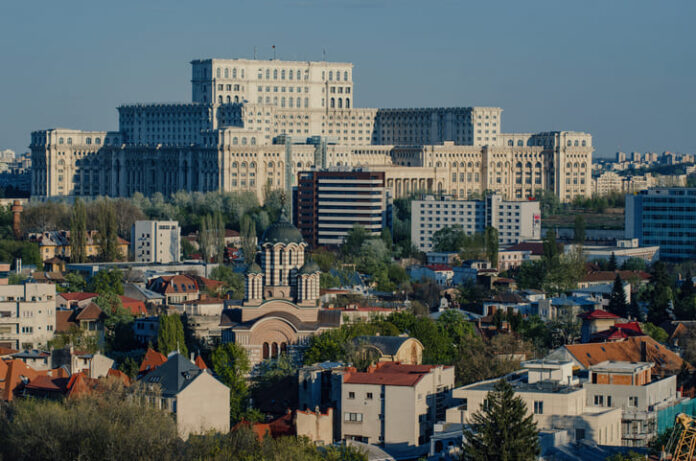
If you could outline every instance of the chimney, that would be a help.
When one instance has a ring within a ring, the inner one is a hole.
[[[641,341],[640,346],[640,358],[641,362],[646,362],[647,360],[647,345],[645,341]]]
[[[13,217],[13,222],[12,227],[15,239],[21,239],[21,220],[20,216],[23,210],[23,208],[19,200],[14,200],[12,207],[11,205],[11,210]]]

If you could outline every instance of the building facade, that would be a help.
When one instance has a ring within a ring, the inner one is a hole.
[[[515,244],[525,240],[537,240],[541,238],[541,217],[539,201],[506,201],[499,195],[495,194],[487,196],[484,200],[459,200],[448,197],[437,198],[433,196],[427,196],[421,200],[414,200],[411,205],[411,236],[413,244],[422,251],[431,251],[433,247],[432,237],[436,232],[445,227],[460,226],[467,235],[484,233],[486,227],[491,226],[497,228],[499,235],[499,244],[504,245]]]
[[[138,262],[155,263],[171,263],[179,262],[181,253],[180,246],[180,237],[181,231],[177,221],[136,221],[133,225],[131,234],[132,238],[134,261]]]
[[[512,134],[502,133],[500,108],[488,107],[393,109],[356,108],[351,63],[207,59],[192,61],[192,102],[180,104],[137,104],[120,106],[118,131],[42,130],[32,132],[32,197],[105,195],[124,198],[138,191],[148,196],[158,191],[166,195],[179,191],[253,191],[262,200],[266,186],[290,191],[299,172],[313,166],[320,168],[335,166],[384,166],[387,184],[395,198],[417,191],[445,192],[462,198],[494,189],[510,200],[534,196],[539,189],[555,192],[563,202],[591,194],[591,172],[592,140],[590,134],[570,131]]]
[[[34,349],[47,346],[48,341],[53,338],[56,327],[56,289],[54,284],[42,284],[28,283],[21,285],[10,285],[0,286],[0,346],[15,349]]]
[[[626,238],[637,238],[642,246],[660,246],[660,259],[670,261],[680,261],[693,258],[696,250],[696,188],[655,188],[642,191],[635,195],[626,195],[625,224]]]
[[[349,231],[358,223],[372,236],[379,236],[383,228],[392,229],[392,207],[391,192],[385,187],[384,172],[358,171],[311,171],[299,173],[298,186],[294,191],[294,221],[305,239],[311,247],[342,244]]]

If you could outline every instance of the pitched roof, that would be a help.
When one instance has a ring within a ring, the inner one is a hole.
[[[167,361],[167,358],[162,354],[156,351],[151,348],[148,348],[139,368],[139,374],[147,373],[153,370],[161,365]]]
[[[582,280],[586,282],[611,282],[615,280],[617,273],[624,282],[637,277],[642,280],[648,280],[651,278],[650,274],[644,271],[619,270],[615,271],[599,271],[589,272]]]
[[[429,373],[436,366],[430,365],[403,365],[399,363],[389,362],[382,362],[374,366],[369,368],[367,372],[347,372],[344,376],[344,383],[349,384],[364,384],[379,385],[402,386],[414,386],[421,380],[423,376]]]
[[[358,336],[353,341],[355,344],[367,346],[374,346],[384,355],[396,355],[403,344],[411,338],[406,336]]]
[[[507,248],[507,250],[520,251],[530,251],[532,255],[539,256],[543,255],[543,242],[521,242],[517,244]]]
[[[208,367],[201,356],[199,355],[197,355],[194,362],[196,366],[202,370],[208,369]]]
[[[451,271],[453,270],[451,266],[444,264],[431,264],[426,266],[424,266],[431,270],[436,272],[441,271]]]
[[[124,308],[128,310],[135,316],[147,315],[147,310],[145,306],[144,302],[137,299],[126,296],[120,295],[119,297]]]
[[[591,342],[595,342],[614,341],[634,336],[643,336],[644,334],[639,325],[638,322],[628,322],[626,323],[617,323],[610,328],[593,334],[591,338]]]
[[[682,363],[686,363],[689,370],[694,368],[675,353],[648,336],[633,336],[622,341],[599,343],[575,344],[562,346],[585,368],[606,361],[620,361],[637,362],[641,361],[641,341],[646,343],[646,360],[655,363],[655,370],[663,374],[673,374],[680,371]]]
[[[105,315],[100,307],[94,302],[90,302],[87,306],[80,310],[75,317],[75,320],[81,321],[83,320],[87,321],[94,320],[98,320],[106,316]]]
[[[591,311],[578,314],[578,317],[584,320],[609,319],[620,319],[621,317],[612,313],[605,311],[601,309],[596,309]]]
[[[74,311],[68,310],[56,310],[56,333],[68,333],[72,326],[77,326],[77,323],[73,321],[74,319]]]
[[[496,303],[515,304],[520,304],[529,303],[526,299],[516,293],[510,292],[503,293],[497,294],[490,299],[483,301],[488,303],[492,302]]]
[[[10,348],[2,347],[0,345],[0,357],[2,356],[6,356],[14,354],[20,351],[16,350]]]
[[[107,372],[107,377],[111,377],[115,378],[119,380],[126,386],[130,386],[131,384],[131,378],[127,375],[121,371],[116,369],[110,368]]]
[[[153,291],[161,294],[170,293],[194,293],[199,291],[198,283],[193,277],[186,275],[175,275],[173,276],[161,276],[154,279],[149,282],[147,288]]]
[[[140,379],[147,384],[155,384],[160,386],[162,395],[167,396],[175,396],[180,392],[200,374],[202,370],[187,359],[182,355],[176,352],[168,357],[165,363],[161,365]]]
[[[69,293],[60,293],[57,295],[68,301],[77,301],[79,302],[87,299],[99,297],[98,293],[86,292],[71,292]]]

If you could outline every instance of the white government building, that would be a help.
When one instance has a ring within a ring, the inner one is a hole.
[[[170,194],[177,191],[252,191],[262,200],[264,188],[291,190],[300,171],[337,166],[368,166],[385,173],[386,184],[396,199],[418,191],[450,194],[462,198],[494,190],[507,199],[518,200],[533,196],[538,188],[555,192],[563,202],[591,194],[592,135],[569,131],[509,134],[501,133],[501,107],[473,107],[394,109],[356,108],[351,63],[236,59],[205,59],[192,61],[192,103],[120,105],[118,131],[85,131],[56,128],[32,132],[31,147],[33,165],[32,196],[42,198],[61,196],[131,196],[134,192]]]

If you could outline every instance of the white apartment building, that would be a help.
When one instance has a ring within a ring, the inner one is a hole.
[[[318,167],[379,165],[387,168],[402,167],[385,174],[394,197],[406,196],[415,191],[448,192],[461,198],[495,189],[509,199],[532,197],[538,189],[552,190],[563,201],[591,194],[592,137],[587,133],[568,131],[510,134],[502,134],[500,107],[415,108],[395,109],[356,108],[351,63],[233,59],[192,60],[192,102],[177,104],[135,104],[119,106],[119,131],[92,132],[61,129],[38,130],[32,133],[31,145],[33,166],[32,195],[42,197],[65,196],[131,196],[134,192],[170,194],[177,191],[253,191],[262,200],[266,185],[291,191],[297,173],[310,166]]]
[[[131,234],[133,243],[134,262],[159,263],[163,264],[179,262],[181,253],[180,246],[180,235],[181,231],[177,221],[136,221],[133,226]]]
[[[467,235],[484,232],[486,227],[491,226],[497,228],[499,235],[499,241],[501,245],[514,244],[526,240],[541,239],[541,222],[539,201],[504,201],[500,195],[495,194],[487,196],[484,200],[458,200],[444,196],[440,198],[428,196],[421,200],[414,200],[411,205],[411,237],[413,244],[422,251],[427,252],[433,249],[432,235],[444,227],[461,226]]]
[[[8,285],[0,286],[0,346],[15,349],[34,349],[46,346],[49,340],[53,339],[56,322],[56,292],[54,284],[27,283],[22,285]]]
[[[591,406],[586,404],[586,390],[572,378],[572,362],[555,362],[546,360],[528,362],[523,372],[506,377],[513,387],[516,396],[524,401],[529,415],[533,416],[539,430],[559,430],[566,431],[570,439],[575,442],[590,440],[599,445],[621,446],[621,409]],[[446,423],[469,424],[472,414],[479,411],[500,378],[497,378],[460,387],[453,390],[452,397],[459,400],[459,405],[447,410]]]
[[[341,409],[343,416],[341,423],[341,432],[343,440],[354,440],[384,447],[412,447],[424,444],[432,433],[434,424],[445,417],[445,410],[450,391],[454,386],[454,368],[440,365],[403,365],[393,362],[382,362],[366,372],[346,372],[343,377],[343,383],[341,393]]]

